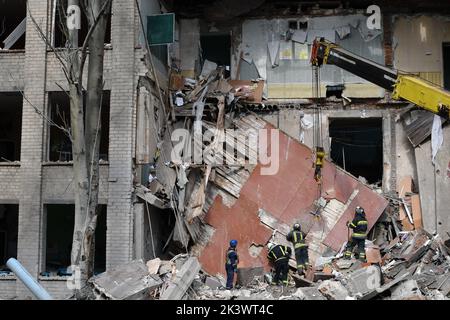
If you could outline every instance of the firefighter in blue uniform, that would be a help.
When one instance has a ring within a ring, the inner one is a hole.
[[[283,245],[278,245],[269,241],[268,247],[269,251],[267,256],[269,260],[274,263],[275,269],[275,275],[273,276],[272,285],[279,285],[281,280],[283,285],[288,286],[289,259],[292,252],[291,248]]]
[[[234,280],[234,273],[237,273],[237,266],[239,262],[239,259],[236,248],[237,246],[237,240],[231,240],[230,242],[230,246],[227,251],[225,269],[226,269],[227,277],[226,289],[230,289],[229,290],[233,288]]]
[[[355,254],[355,258],[359,259],[364,262],[366,261],[365,246],[365,242],[367,234],[368,225],[368,221],[367,221],[365,216],[365,212],[363,208],[358,206],[355,210],[355,216],[352,222],[347,222],[347,227],[352,229],[353,231],[351,238],[348,242],[344,256],[345,259],[351,259],[352,252],[355,246],[357,246],[359,251]]]
[[[286,239],[292,243],[294,247],[295,254],[297,266],[297,270],[299,274],[303,274],[306,269],[308,265],[309,260],[308,253],[308,247],[305,240],[306,235],[301,231],[301,227],[299,223],[295,223],[291,231],[287,234]]]

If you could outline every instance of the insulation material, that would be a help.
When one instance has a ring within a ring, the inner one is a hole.
[[[442,124],[441,117],[438,115],[434,115],[431,136],[432,159],[433,164],[435,163],[435,159],[437,154],[443,143],[443,137]]]
[[[305,30],[295,30],[291,38],[292,41],[297,42],[302,44],[306,42],[307,38],[307,31]]]
[[[281,42],[280,43],[280,57],[279,55],[280,60],[291,60],[293,59],[292,42],[290,41],[283,41]]]
[[[294,43],[294,47],[295,57],[296,60],[309,60],[309,49],[307,44]]]
[[[270,41],[272,42],[268,42],[268,47],[269,55],[272,67],[276,66],[278,65],[277,60],[278,55],[280,46],[280,42],[278,41]]]
[[[344,26],[343,26],[336,28],[336,33],[338,34],[339,38],[339,39],[343,39],[348,36],[351,32],[350,25],[346,25]]]
[[[261,209],[270,214],[280,224],[292,225],[293,221],[299,221],[308,231],[307,242],[313,244],[316,257],[328,247],[337,252],[347,240],[347,231],[346,222],[352,218],[356,206],[364,206],[371,229],[389,203],[384,198],[359,181],[331,163],[326,161],[323,168],[322,197],[329,201],[323,214],[318,216],[311,214],[316,208],[314,204],[318,195],[318,186],[314,179],[313,156],[310,148],[279,132],[279,170],[273,175],[261,175],[262,164],[258,164],[242,188],[239,197],[233,205],[228,206],[223,203],[221,197],[216,197],[205,218],[206,222],[216,230],[200,255],[200,261],[205,271],[211,274],[224,273],[225,256],[229,239],[238,239],[238,251],[240,258],[239,268],[263,266],[268,271],[267,251],[266,246],[257,257],[250,248],[254,246],[265,246],[272,236],[272,230],[261,223],[259,213]],[[267,129],[274,128],[266,123]],[[323,243],[316,243],[318,238]]]
[[[274,63],[270,59],[268,43],[274,41],[280,41],[281,37],[289,30],[289,19],[248,19],[242,23],[242,50],[251,56],[260,77],[266,80],[265,96],[270,99],[307,98],[313,96],[311,87],[312,77],[308,50],[308,59],[304,59],[306,51],[302,50],[298,51],[298,45],[302,42],[310,44],[318,35],[336,42],[347,50],[376,62],[384,64],[384,59],[382,37],[376,37],[367,43],[356,27],[361,24],[365,24],[367,18],[362,14],[350,15],[316,17],[308,18],[308,28],[295,30],[289,42],[281,40],[281,44],[287,45],[286,54],[275,63],[277,67],[272,67]],[[346,83],[346,97],[384,97],[384,90],[369,82],[332,65],[325,65],[321,74],[322,84]],[[249,76],[254,73],[254,66],[248,63],[243,63],[240,72],[240,79],[253,79]],[[337,30],[343,36],[342,40],[337,33]],[[350,28],[350,34],[345,34]],[[280,48],[280,55],[284,49]],[[301,52],[300,58],[297,52]]]

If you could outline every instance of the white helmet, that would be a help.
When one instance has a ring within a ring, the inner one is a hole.
[[[268,246],[269,252],[275,245],[275,243],[271,242],[269,242],[267,246]]]

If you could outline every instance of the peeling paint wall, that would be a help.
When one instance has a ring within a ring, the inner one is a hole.
[[[442,42],[450,42],[450,18],[441,16],[430,16],[422,15],[412,17],[400,16],[394,17],[393,45],[394,49],[394,67],[400,70],[419,73],[424,78],[442,86],[442,72],[443,68],[442,53]]]
[[[244,56],[243,64],[253,64],[261,77],[267,80],[267,93],[269,98],[304,98],[312,96],[312,74],[309,60],[310,56],[311,44],[315,37],[321,36],[339,44],[344,48],[379,63],[384,64],[384,58],[382,30],[372,32],[366,28],[366,17],[361,14],[352,15],[306,18],[308,22],[308,33],[304,43],[289,40],[285,41],[283,35],[289,30],[288,25],[292,19],[275,19],[269,20],[257,19],[244,21],[242,28],[242,48]],[[325,95],[325,85],[345,83],[347,88],[344,94],[351,97],[382,97],[384,93],[382,89],[362,79],[335,66],[326,65],[321,68],[322,94]],[[240,73],[241,79],[250,78],[251,74],[243,68]],[[348,28],[348,33],[342,37],[337,33],[344,27]],[[273,48],[272,59],[268,47],[269,43]]]

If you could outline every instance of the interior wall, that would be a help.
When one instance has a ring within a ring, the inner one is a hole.
[[[394,17],[393,36],[394,60],[394,67],[400,70],[417,73],[421,73],[421,76],[431,81],[442,85],[443,58],[442,47],[442,42],[450,42],[450,21],[448,17],[435,15],[421,15],[419,16],[398,16]]]
[[[378,63],[384,64],[384,58],[382,30],[371,31],[366,28],[366,21],[367,17],[361,14],[320,17],[300,17],[296,20],[307,20],[306,38],[294,41],[286,40],[282,37],[289,29],[289,22],[293,19],[273,19],[269,20],[255,19],[244,21],[242,27],[242,44],[243,58],[246,62],[255,66],[260,76],[267,80],[267,94],[269,98],[304,98],[313,96],[311,85],[312,81],[312,74],[309,60],[312,42],[317,37],[324,37],[328,40],[337,43],[347,50],[372,60]],[[383,97],[384,91],[380,88],[370,83],[365,80],[332,65],[326,65],[321,68],[322,96],[325,96],[325,85],[345,83],[346,87],[344,94],[349,97]],[[242,69],[240,77],[244,79],[251,76],[243,73],[247,69]],[[273,46],[274,58],[270,57],[268,46]]]

